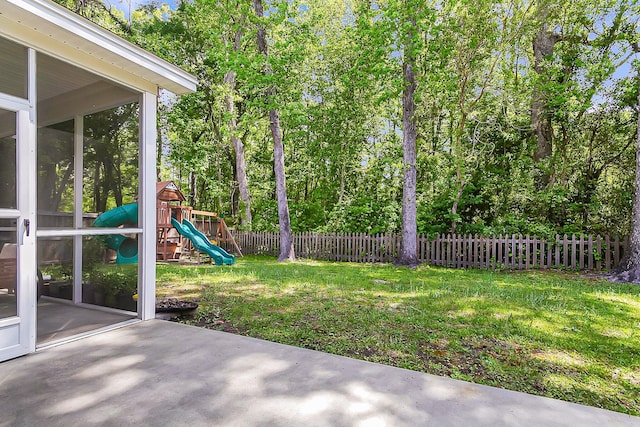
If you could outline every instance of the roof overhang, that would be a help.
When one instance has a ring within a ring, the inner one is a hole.
[[[113,80],[133,88],[149,92],[158,87],[168,90],[178,95],[196,91],[197,79],[181,69],[59,5],[49,0],[0,0],[0,35]]]

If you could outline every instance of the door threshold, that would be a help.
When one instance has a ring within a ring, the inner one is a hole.
[[[141,319],[134,318],[121,322],[106,326],[93,330],[74,335],[56,340],[50,341],[40,345],[36,345],[36,352],[48,349],[96,335],[113,330],[118,329],[141,322]]]

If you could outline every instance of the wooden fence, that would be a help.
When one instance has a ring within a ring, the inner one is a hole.
[[[494,269],[503,268],[514,270],[560,268],[566,269],[603,271],[615,267],[623,256],[627,240],[608,236],[556,236],[554,240],[547,240],[534,237],[517,235],[485,237],[476,235],[455,235],[447,234],[430,238],[426,236],[418,236],[418,258],[421,263],[458,268]],[[303,258],[334,261],[367,262],[391,262],[397,257],[400,246],[400,237],[395,235],[335,234],[293,233],[293,239],[296,256]],[[279,255],[279,233],[262,233],[234,232],[235,237],[244,254],[266,254],[274,256]]]

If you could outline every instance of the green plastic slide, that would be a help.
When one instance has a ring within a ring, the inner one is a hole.
[[[181,224],[172,217],[171,223],[181,235],[189,239],[197,250],[210,256],[214,261],[216,265],[222,265],[224,264],[231,265],[235,263],[235,257],[213,243],[188,220],[184,219]]]
[[[110,210],[98,216],[91,226],[100,227],[114,228],[124,224],[138,224],[138,203],[130,203],[132,204],[123,205]],[[101,236],[100,238],[108,248],[115,250],[117,254],[116,263],[119,264],[138,263],[138,243],[136,239],[118,234]]]

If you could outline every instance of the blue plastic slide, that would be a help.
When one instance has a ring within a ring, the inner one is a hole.
[[[188,220],[184,219],[181,224],[172,217],[171,223],[181,235],[189,239],[197,250],[210,256],[214,261],[216,265],[226,264],[230,265],[235,263],[235,257],[213,243]]]
[[[138,224],[138,203],[132,203],[126,205],[120,206],[103,213],[97,217],[91,226],[114,228],[124,224]],[[136,239],[117,234],[115,235],[107,235],[99,237],[109,249],[115,250],[117,254],[116,263],[119,264],[138,263],[138,243]]]

